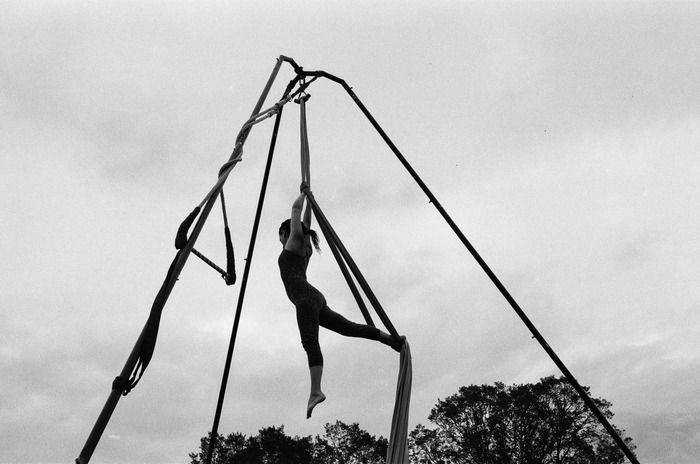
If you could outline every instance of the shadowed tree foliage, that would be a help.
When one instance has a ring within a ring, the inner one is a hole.
[[[508,464],[516,462],[522,464],[620,464],[624,462],[624,454],[564,378],[547,377],[535,384],[515,385],[507,387],[502,384],[462,387],[458,393],[438,402],[428,418],[436,426],[433,430],[420,425],[410,434],[411,462],[418,464]],[[592,399],[607,418],[612,418],[611,403],[603,399]],[[631,438],[623,438],[630,448],[634,449]]]
[[[506,386],[502,384],[463,387],[455,394],[437,402],[428,419],[434,424],[432,429],[419,424],[410,434],[410,462],[416,464],[623,464],[624,454],[564,378],[547,377],[534,384]],[[384,464],[388,443],[385,438],[372,436],[355,423],[349,425],[337,420],[334,424],[326,424],[323,436],[290,437],[285,434],[283,426],[262,428],[256,436],[247,437],[241,433],[219,436],[212,463],[219,464]],[[209,437],[202,437],[199,453],[190,453],[191,464],[205,463]],[[594,402],[608,419],[613,417],[608,400],[593,398]],[[631,438],[625,438],[623,431],[618,431],[630,448],[634,449]]]
[[[384,463],[388,442],[382,437],[376,438],[364,430],[356,423],[349,425],[337,420],[335,424],[326,424],[324,436],[309,437],[289,437],[284,431],[284,426],[262,428],[256,436],[247,437],[239,433],[233,433],[226,436],[219,435],[212,458],[212,464],[375,464]],[[198,453],[190,453],[190,464],[205,464],[210,435],[200,439],[200,449]]]
[[[389,442],[383,437],[376,438],[360,428],[358,422],[349,425],[337,420],[335,424],[326,424],[324,437],[316,437],[315,444],[315,456],[318,463],[329,464],[377,464],[384,463]]]
[[[285,434],[283,426],[277,427],[273,426],[261,429],[256,436],[247,437],[239,433],[233,433],[226,436],[218,435],[215,448],[212,457],[212,464],[293,464],[305,462],[313,463],[313,445],[311,437],[290,437]],[[191,464],[200,464],[205,462],[211,434],[200,440],[200,453],[190,453]]]

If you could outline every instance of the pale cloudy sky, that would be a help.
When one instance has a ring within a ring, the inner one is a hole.
[[[700,112],[700,4],[692,2],[324,2],[3,1],[0,19],[0,200],[2,207],[0,285],[0,463],[70,463],[78,454],[142,326],[175,251],[172,245],[178,224],[209,190],[280,54],[291,56],[307,69],[323,69],[349,82],[580,382],[613,403],[614,423],[635,439],[639,460],[646,464],[693,464],[700,453],[700,287],[700,216]],[[314,192],[397,326],[411,340],[414,380],[410,427],[424,423],[434,403],[467,384],[531,382],[559,372],[339,86],[321,80],[313,85],[308,109]],[[326,364],[324,389],[329,398],[308,422],[304,417],[308,378],[292,309],[277,275],[277,228],[298,190],[298,112],[291,104],[284,115],[220,431],[254,433],[263,426],[284,424],[289,435],[314,435],[334,419],[357,423],[375,434],[389,435],[398,357],[382,346],[322,333]],[[165,310],[154,359],[141,384],[119,404],[92,460],[107,463],[182,463],[211,426],[238,288],[226,287],[215,273],[193,257],[186,266]],[[241,272],[273,120],[256,127],[225,189]],[[328,249],[315,258],[309,274],[335,310],[361,319]],[[225,262],[220,214],[214,211],[197,247],[221,264]],[[271,94],[272,103],[294,73],[285,65]]]

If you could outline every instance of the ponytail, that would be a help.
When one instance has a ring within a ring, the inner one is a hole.
[[[311,241],[316,251],[320,252],[320,247],[319,245],[320,241],[317,232],[311,229],[304,226],[304,233],[305,235],[309,235],[311,239]]]
[[[308,228],[303,222],[301,223],[304,236],[305,235],[309,235],[312,243],[315,249],[320,252],[320,240],[317,232],[312,229]],[[291,232],[291,219],[287,219],[281,223],[278,233],[283,233],[288,236]]]
[[[320,252],[320,248],[319,244],[320,242],[319,237],[316,231],[313,230],[308,227],[302,222],[302,226],[303,234],[305,235],[309,235],[311,239],[311,241],[316,251]]]

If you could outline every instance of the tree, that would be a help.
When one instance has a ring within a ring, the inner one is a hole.
[[[428,418],[433,424],[432,429],[419,424],[411,433],[409,441],[411,464],[623,464],[623,453],[576,392],[564,378],[547,377],[534,384],[506,386],[499,382],[492,385],[461,387],[457,393],[437,402]],[[282,426],[262,428],[256,436],[247,437],[239,433],[218,437],[212,463],[217,464],[384,464],[388,443],[385,438],[372,436],[356,423],[350,425],[337,421],[325,425],[323,436],[289,437]],[[199,453],[190,453],[191,464],[204,464],[210,437],[202,437]],[[612,418],[611,403],[603,399],[593,398],[594,403],[608,419]],[[617,430],[631,449],[635,449],[630,438],[624,438],[624,431]]]
[[[218,435],[212,458],[212,464],[373,464],[384,463],[388,442],[384,437],[376,438],[364,430],[356,423],[349,425],[337,420],[334,424],[326,424],[324,436],[290,437],[284,432],[284,427],[267,427],[260,430],[258,435],[249,437],[239,433],[233,433],[227,436]],[[198,453],[190,453],[190,464],[202,464],[206,462],[206,457],[211,435],[200,439],[200,449]]]
[[[349,425],[337,420],[334,424],[326,424],[324,437],[316,437],[314,449],[316,458],[318,463],[329,464],[384,464],[389,441],[382,437],[376,438],[360,428],[358,422]]]
[[[284,426],[277,427],[273,426],[260,429],[258,435],[249,437],[239,433],[233,433],[226,436],[218,435],[215,448],[212,457],[212,464],[282,464],[313,463],[313,445],[311,437],[289,437],[284,431]],[[200,439],[200,453],[190,453],[191,464],[201,464],[205,463],[211,435]]]
[[[516,462],[523,464],[620,464],[625,461],[623,453],[567,381],[563,378],[548,377],[535,384],[506,386],[502,384],[461,387],[458,393],[438,402],[428,418],[436,426],[433,430],[420,425],[410,433],[410,449],[412,462],[419,464],[503,464]],[[595,404],[607,418],[612,418],[611,403],[603,399],[594,399]],[[630,437],[623,440],[633,449]]]

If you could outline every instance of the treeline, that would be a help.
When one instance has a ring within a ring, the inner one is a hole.
[[[409,435],[410,462],[416,464],[621,464],[626,460],[622,452],[564,378],[547,377],[534,384],[505,386],[501,384],[461,387],[457,393],[437,402],[427,419],[433,424],[429,428],[419,424]],[[214,464],[384,464],[388,443],[386,438],[371,435],[356,423],[348,424],[338,421],[333,424],[326,424],[322,436],[289,437],[282,426],[265,427],[255,437],[236,433],[218,437],[212,460]],[[199,452],[190,454],[190,464],[204,464],[210,437],[202,437]],[[611,403],[603,399],[592,398],[606,418],[612,418]],[[624,431],[618,431],[630,448],[634,449],[633,439],[624,436]]]
[[[232,433],[225,437],[219,434],[212,462],[217,464],[304,463],[312,464],[341,463],[364,463],[368,464],[383,463],[387,450],[388,443],[385,438],[372,436],[356,423],[349,425],[337,420],[336,424],[326,424],[324,428],[325,432],[322,436],[290,437],[284,431],[284,426],[272,426],[261,429],[257,435],[248,437],[239,433]],[[190,454],[191,464],[205,464],[210,435],[201,439],[199,452]]]

